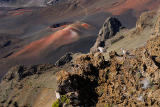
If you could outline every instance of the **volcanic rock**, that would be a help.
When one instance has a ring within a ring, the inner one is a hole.
[[[137,32],[136,30],[137,33],[142,31],[146,28],[152,27],[153,28],[155,24],[156,23],[154,19],[156,17],[153,17],[157,15],[155,11],[148,11],[150,12],[146,12],[142,13],[142,14],[138,20],[136,24],[136,28]]]
[[[119,31],[122,27],[122,26],[121,22],[117,19],[112,17],[110,17],[106,19],[102,27],[99,32],[96,42],[92,48],[91,48],[90,52],[93,53],[98,51],[98,47],[101,47],[106,48],[107,46],[105,44],[106,40],[116,35],[117,31],[118,33]]]
[[[55,64],[55,65],[59,67],[65,65],[65,64],[70,62],[73,58],[72,57],[73,53],[67,53],[67,54],[60,58]]]
[[[98,47],[105,47],[105,45],[101,45],[101,39],[105,44],[105,40],[116,35],[116,34],[121,28],[119,24],[119,29],[115,31],[115,34],[108,26],[107,29],[108,33],[104,33],[102,29],[93,48],[91,49],[91,53],[81,56],[74,60],[71,70],[62,71],[58,73],[58,77],[57,81],[58,85],[57,89],[61,95],[66,95],[71,101],[70,105],[79,106],[109,106],[157,106],[160,104],[159,99],[160,98],[157,94],[159,93],[160,86],[159,82],[160,74],[160,36],[155,34],[154,26],[159,22],[155,20],[159,18],[157,17],[155,12],[149,12],[143,14],[137,23],[137,28],[135,29],[139,32],[143,32],[149,28],[153,33],[154,37],[147,41],[145,45],[138,48],[131,54],[121,55],[114,51],[109,52],[109,59],[105,60],[105,54],[92,50],[94,49],[98,49]]]
[[[159,105],[159,97],[155,93],[159,93],[159,86],[160,86],[158,77],[160,79],[159,71],[160,73],[159,65],[155,62],[153,57],[150,53],[157,46],[147,49],[148,45],[160,44],[159,40],[160,36],[148,41],[147,47],[141,47],[145,51],[141,51],[139,48],[132,57],[129,55],[125,56],[121,56],[114,52],[110,52],[110,59],[107,61],[104,60],[104,56],[100,53],[83,55],[74,61],[74,72],[69,72],[65,71],[67,75],[64,77],[64,72],[60,72],[58,76],[62,77],[58,79],[58,91],[63,95],[69,95],[68,93],[78,93],[77,99],[79,103],[77,104],[77,100],[74,104],[74,99],[70,99],[72,103],[71,105],[75,104],[85,106],[90,106],[101,105],[105,106],[105,101],[109,105],[122,106],[128,106],[132,105],[139,106],[155,106]],[[157,60],[160,55],[158,50],[154,54]],[[154,93],[153,95],[149,93]],[[71,98],[70,96],[67,97]]]
[[[98,69],[105,67],[107,65],[104,60],[104,57],[100,54],[99,54],[96,56],[95,57],[92,53],[91,55],[86,55],[82,56],[75,61],[74,70],[77,73],[71,74],[73,73],[69,73],[62,71],[59,73],[58,74],[58,92],[62,95],[70,95],[67,93],[77,93],[77,95],[76,99],[77,99],[79,103],[75,102],[74,103],[75,97],[74,100],[72,96],[68,96],[69,99],[71,97],[70,101],[73,103],[71,104],[77,106],[79,105],[92,106],[96,104],[97,102],[97,98],[98,96],[96,92],[95,91],[95,87],[97,87],[98,83],[97,78],[98,80]],[[66,74],[65,76],[63,75]],[[84,76],[81,76],[82,75]]]

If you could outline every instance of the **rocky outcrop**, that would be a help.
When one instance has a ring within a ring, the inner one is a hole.
[[[116,35],[117,31],[118,33],[119,31],[122,27],[122,26],[121,22],[117,19],[112,17],[108,17],[110,18],[107,18],[99,32],[97,39],[94,45],[91,49],[90,52],[92,53],[100,51],[98,49],[98,47],[101,47],[106,48],[107,47],[105,41],[106,43],[106,40]]]
[[[122,27],[121,22],[117,19],[112,17],[108,17],[110,18],[107,18],[99,32],[97,39],[94,45],[91,49],[90,52],[92,53],[100,51],[98,49],[98,47],[102,47],[105,48],[108,46],[104,45],[107,43],[105,43],[107,39],[108,39],[116,35],[117,31],[118,33],[119,31]]]
[[[75,106],[79,105],[84,106],[105,106],[107,101],[107,105],[112,106],[158,106],[160,103],[160,98],[155,94],[158,94],[160,89],[160,80],[159,82],[160,74],[160,62],[159,64],[160,51],[159,47],[160,43],[160,37],[157,37],[147,42],[147,45],[143,47],[138,49],[131,55],[119,55],[115,52],[112,52],[109,54],[110,58],[108,61],[105,61],[103,54],[99,53],[83,55],[75,60],[74,63],[73,70],[69,70],[73,72],[64,71],[58,72],[58,86],[57,91],[62,95],[66,95],[70,100],[70,104]],[[69,94],[72,93],[72,97],[71,94]]]
[[[58,87],[57,91],[62,95],[66,95],[70,100],[70,103],[75,106],[81,105],[82,106],[95,106],[98,100],[98,95],[95,88],[98,86],[98,79],[99,69],[104,68],[109,63],[105,62],[104,58],[101,54],[93,55],[95,54],[90,54],[88,55],[83,55],[75,61],[73,71],[74,71],[73,74],[66,71],[62,71],[58,73]],[[70,94],[71,92],[72,94],[72,95]]]
[[[54,64],[58,67],[62,66],[68,63],[73,59],[72,55],[74,54],[72,53],[67,53],[67,54],[60,58],[60,59]]]
[[[158,14],[154,11],[148,11],[150,12],[146,12],[142,13],[142,14],[138,20],[136,24],[136,33],[138,33],[142,31],[147,28],[154,28],[154,26],[156,22],[155,23],[156,18],[155,20],[156,17],[154,17]]]
[[[159,81],[160,75],[160,36],[158,35],[159,27],[159,16],[157,16],[156,12],[147,12],[142,15],[138,21],[135,34],[146,31],[146,29],[151,31],[153,36],[145,45],[138,48],[133,51],[129,52],[130,54],[119,55],[116,51],[112,51],[108,54],[110,58],[107,60],[104,58],[106,53],[97,52],[99,47],[105,47],[105,43],[106,39],[114,36],[120,30],[121,26],[119,23],[119,29],[112,31],[110,27],[106,27],[107,31],[103,30],[107,25],[104,24],[102,29],[100,32],[96,42],[94,46],[91,50],[91,53],[79,57],[73,61],[72,68],[69,70],[65,70],[61,71],[57,74],[58,76],[57,83],[58,85],[57,90],[62,96],[66,96],[70,101],[70,105],[75,106],[88,106],[86,107],[93,106],[160,106],[160,98],[158,95],[160,92],[160,79]]]

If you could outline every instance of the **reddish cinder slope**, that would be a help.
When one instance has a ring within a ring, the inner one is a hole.
[[[160,0],[127,0],[123,3],[122,3],[119,5],[107,10],[107,11],[112,13],[114,15],[119,15],[126,11],[130,9],[136,10],[136,12],[140,12],[144,10],[150,10],[158,8],[159,4],[160,4]]]
[[[28,12],[32,12],[32,10],[26,9],[18,9],[20,10],[9,11],[8,14],[14,16],[21,15]]]
[[[41,51],[48,47],[49,46],[53,43],[53,46],[55,49],[61,46],[72,42],[78,39],[78,34],[70,27],[68,27],[66,28],[56,32],[49,36],[43,38],[34,42],[33,42],[27,46],[26,47],[15,54],[14,55],[15,57],[21,55],[27,54],[32,55],[36,55]]]
[[[65,28],[58,31],[49,36],[43,38],[39,40],[33,42],[28,45],[23,49],[16,53],[12,56],[10,57],[25,56],[23,57],[32,56],[36,56],[40,53],[45,52],[43,51],[49,47],[52,47],[52,50],[59,48],[59,47],[64,45],[69,44],[78,40],[80,36],[79,36],[78,32],[77,32],[79,28],[78,28],[77,25],[72,24],[74,25],[70,25],[66,27]],[[79,27],[87,28],[90,26],[87,24],[80,24],[80,26]]]

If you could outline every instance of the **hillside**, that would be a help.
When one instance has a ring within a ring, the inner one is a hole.
[[[117,21],[112,19],[109,20],[107,19],[102,28],[103,32],[100,30],[97,40],[95,44],[97,44],[100,39],[107,43],[107,48],[105,47],[107,52],[98,52],[92,51],[88,54],[80,56],[73,61],[73,64],[70,70],[63,70],[57,73],[58,77],[57,78],[57,92],[62,96],[60,100],[57,100],[54,104],[58,103],[64,105],[68,105],[68,102],[62,102],[63,95],[67,97],[67,101],[69,100],[69,105],[76,106],[80,105],[83,106],[99,106],[97,107],[106,106],[160,106],[160,99],[159,95],[160,91],[160,45],[160,28],[159,30],[160,22],[160,13],[153,11],[149,12],[143,13],[137,22],[135,29],[129,30],[123,29],[108,39],[107,37],[112,34],[114,34],[115,29],[108,31],[108,29],[115,28],[119,25],[114,25]],[[122,33],[124,37],[120,39],[117,39]],[[122,48],[121,53],[120,52],[120,47]],[[109,27],[103,27],[107,25]],[[103,33],[105,34],[103,37]],[[102,45],[98,45],[102,47]],[[107,40],[104,39],[107,38]]]
[[[50,2],[47,0],[1,0],[5,3],[10,6],[0,6],[0,39],[0,57],[0,79],[5,75],[10,68],[20,64],[29,66],[39,64],[44,64],[48,63],[53,64],[62,56],[69,52],[76,53],[80,52],[84,53],[88,53],[95,42],[100,28],[107,17],[114,17],[118,18],[121,22],[123,26],[129,29],[135,27],[137,19],[142,12],[152,10],[157,10],[160,3],[160,0],[141,0],[143,1],[136,0],[133,4],[131,0],[95,0],[51,0],[50,5],[41,6],[45,1]],[[141,38],[141,40],[146,41],[146,39]]]
[[[99,107],[108,106],[160,106],[160,96],[159,98],[160,90],[160,11],[153,10],[155,11],[151,11],[143,13],[138,20],[135,27],[131,29],[125,28],[117,18],[110,17],[106,19],[99,32],[95,44],[93,42],[92,48],[89,53],[85,54],[81,53],[69,53],[64,56],[57,61],[55,65],[51,64],[32,65],[30,66],[22,65],[18,65],[9,70],[7,74],[3,78],[0,84],[0,92],[3,94],[0,94],[0,106],[11,106],[20,107],[24,106],[39,107],[51,107],[53,103],[53,107],[58,107],[55,105],[64,106],[79,106],[90,107],[95,106]],[[80,29],[84,30],[90,26],[85,23],[78,23],[78,25],[72,24],[72,26],[66,27],[63,29],[67,34],[68,29],[72,29],[75,36],[72,36],[77,38],[77,33],[74,33]],[[28,47],[18,53],[12,55],[23,55],[35,46],[31,44],[32,48]],[[33,43],[37,44],[42,41],[47,44],[50,42],[45,42],[47,38]],[[56,94],[60,94],[61,98],[56,100]],[[37,51],[32,51],[34,55]],[[67,36],[71,37],[70,32]],[[92,30],[92,26],[90,29]]]

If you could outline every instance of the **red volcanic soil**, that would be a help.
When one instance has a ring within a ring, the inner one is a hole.
[[[32,10],[26,9],[18,9],[20,10],[16,10],[8,12],[8,14],[12,15],[13,16],[21,15],[27,12],[32,12]]]
[[[116,4],[116,6],[112,8],[107,10],[107,11],[112,13],[114,15],[119,15],[126,11],[130,9],[137,10],[135,11],[140,12],[144,10],[150,10],[158,8],[159,4],[160,4],[160,0],[126,0],[126,1],[122,3],[117,6]]]
[[[36,56],[40,53],[44,52],[44,50],[51,46],[53,51],[55,49],[56,49],[64,45],[72,43],[78,40],[80,36],[79,35],[77,31],[79,31],[80,28],[86,29],[86,30],[90,28],[90,25],[89,25],[85,23],[74,23],[76,24],[69,25],[63,29],[60,30],[54,33],[49,36],[47,36],[39,40],[33,42],[28,45],[18,52],[12,55],[11,58],[13,57],[22,56]]]
[[[26,54],[27,56],[30,55],[35,56],[42,51],[48,47],[52,45],[53,45],[54,50],[55,49],[63,45],[71,43],[77,40],[78,38],[78,33],[76,33],[76,31],[71,27],[67,27],[63,29],[56,32],[49,36],[43,38],[39,40],[33,42],[27,46],[23,49],[13,55],[14,57],[19,56]]]
[[[34,42],[33,42],[27,46],[23,49],[13,55],[14,57],[19,56],[26,54],[27,56],[30,55],[36,56],[37,54],[45,49],[50,46],[53,45],[52,47],[55,49],[63,45],[71,43],[75,41],[79,38],[78,34],[73,27],[69,26],[67,26],[67,27],[54,33],[51,35],[43,38]]]
[[[86,23],[84,23],[80,25],[86,29],[89,29],[90,26]]]
[[[25,14],[24,13],[26,12],[18,12],[20,13],[15,13],[11,15],[14,16]]]

